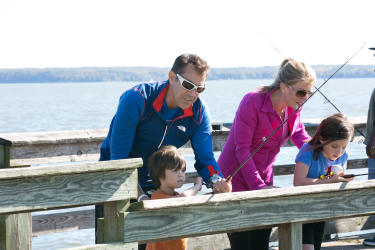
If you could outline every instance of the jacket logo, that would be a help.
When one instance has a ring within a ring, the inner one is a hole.
[[[178,128],[178,129],[185,133],[186,132],[186,128],[184,126],[180,125],[176,127]]]

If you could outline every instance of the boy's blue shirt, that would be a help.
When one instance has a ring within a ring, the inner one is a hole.
[[[100,161],[141,157],[143,160],[143,167],[138,170],[138,176],[139,184],[144,188],[149,188],[153,186],[147,170],[147,158],[161,146],[166,145],[172,145],[178,148],[182,146],[190,140],[195,156],[196,161],[194,166],[201,177],[207,182],[212,174],[216,171],[222,176],[221,172],[213,154],[212,147],[212,139],[211,134],[212,130],[208,108],[202,99],[198,97],[191,107],[185,110],[180,109],[174,110],[166,109],[163,105],[168,85],[168,81],[163,82],[140,84],[128,90],[121,96],[117,111],[112,120],[107,137],[102,143],[101,150]],[[172,119],[168,120],[164,118],[172,116]]]
[[[325,175],[327,170],[329,166],[334,165],[341,165],[345,171],[348,156],[347,152],[346,152],[336,160],[335,161],[331,161],[328,159],[320,152],[317,160],[314,160],[313,155],[314,151],[315,150],[311,149],[311,144],[307,143],[305,143],[301,148],[298,154],[297,154],[295,162],[300,162],[305,163],[308,167],[309,165],[309,170],[307,176],[305,177],[312,178],[320,178],[321,175]]]

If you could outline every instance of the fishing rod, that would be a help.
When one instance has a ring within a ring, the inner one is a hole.
[[[263,35],[262,33],[258,32],[258,35],[262,37],[266,42],[268,42],[271,47],[276,51],[284,58],[286,58],[286,57],[272,42],[267,39]],[[325,95],[315,86],[313,87],[323,96],[325,100],[331,104],[339,113],[343,113],[329,100],[329,98]],[[362,136],[365,137],[365,136],[361,130],[360,130],[356,127],[353,128]],[[362,44],[364,45],[360,48],[362,49],[365,44]],[[375,50],[375,48],[368,48],[371,49]]]
[[[229,182],[233,177],[255,154],[256,153],[262,148],[265,143],[267,143],[270,138],[294,115],[309,99],[327,83],[335,74],[339,71],[354,57],[355,57],[364,46],[366,44],[363,44],[347,61],[343,64],[326,80],[311,94],[308,98],[293,111],[291,115],[286,118],[266,139],[245,159],[233,172],[226,180],[226,182]]]
[[[357,174],[346,174],[341,177],[345,178],[350,178],[358,176],[371,175],[375,175],[375,172],[369,172],[371,173]]]

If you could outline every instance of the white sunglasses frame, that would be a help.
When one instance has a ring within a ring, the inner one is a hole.
[[[198,93],[202,93],[205,89],[205,85],[202,86],[198,86],[194,84],[194,83],[189,80],[188,80],[180,75],[181,74],[176,73],[176,75],[182,87],[187,90],[190,91],[196,90],[197,92]],[[192,85],[193,87],[192,89],[188,89],[185,87],[184,87],[182,83],[184,81],[185,81]],[[200,92],[198,90],[198,89],[204,89]]]

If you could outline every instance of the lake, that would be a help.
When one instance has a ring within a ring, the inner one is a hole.
[[[41,131],[92,129],[108,128],[116,109],[119,98],[125,90],[135,85],[135,83],[127,82],[95,82],[93,83],[50,83],[0,84],[0,92],[4,103],[0,107],[0,133],[7,133]],[[272,79],[264,79],[260,80],[222,80],[208,81],[206,91],[201,95],[208,104],[213,121],[232,122],[237,108],[243,96],[248,92],[254,90],[261,85],[267,85],[271,83]],[[331,79],[321,90],[343,113],[350,117],[362,117],[367,116],[368,104],[371,93],[375,86],[375,78],[355,78],[353,79]],[[33,249],[56,249],[94,244],[94,229],[88,229],[76,231],[37,236],[33,238]],[[320,94],[316,93],[305,105],[302,112],[302,119],[322,118],[337,112]],[[294,162],[294,158],[297,153],[296,147],[283,147],[275,163],[281,164]],[[365,158],[365,153],[363,143],[351,143],[348,148],[349,158]],[[275,184],[281,186],[292,186],[291,176],[275,177]],[[188,165],[188,169],[193,170],[194,155],[185,155]],[[317,86],[324,82],[323,78],[317,81]],[[215,157],[219,156],[220,152],[215,152]],[[363,172],[363,170],[355,170],[354,172]]]

